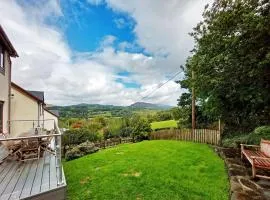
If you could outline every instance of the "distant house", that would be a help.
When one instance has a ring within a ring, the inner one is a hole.
[[[11,61],[10,57],[18,57],[18,55],[16,51],[5,33],[3,29],[0,24],[0,134],[7,134],[10,132],[8,123],[10,119],[10,106],[11,82]]]
[[[24,133],[35,132],[39,127],[40,129],[53,130],[55,121],[58,125],[58,119],[59,115],[55,111],[51,111],[47,109],[44,100],[44,91],[29,91],[24,89],[16,84],[12,82],[11,85],[11,118],[10,123],[11,135],[14,136],[24,135]]]

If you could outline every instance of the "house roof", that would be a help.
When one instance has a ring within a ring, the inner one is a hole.
[[[24,94],[36,101],[40,103],[46,104],[44,102],[44,91],[43,94],[43,98],[40,98],[34,95],[28,91],[19,86],[13,82],[12,81],[11,86],[19,91]]]
[[[0,26],[0,41],[5,47],[8,51],[10,56],[13,57],[18,57],[18,55],[15,49],[7,36],[1,25]]]
[[[28,90],[26,91],[30,93],[41,101],[44,102],[44,92],[42,91],[32,91]]]
[[[45,108],[46,111],[55,116],[56,116],[58,119],[60,115],[58,110],[50,110],[47,108]]]

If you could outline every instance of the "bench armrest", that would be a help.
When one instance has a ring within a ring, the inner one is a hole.
[[[241,148],[241,151],[245,150],[244,149],[244,147],[251,147],[257,149],[261,148],[260,147],[259,145],[250,145],[244,144],[240,144]]]
[[[260,148],[260,146],[258,145],[249,145],[245,144],[241,144],[239,145],[244,146],[251,147]]]

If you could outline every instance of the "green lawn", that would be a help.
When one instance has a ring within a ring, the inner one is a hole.
[[[160,129],[165,128],[177,128],[177,121],[173,120],[169,120],[165,121],[155,122],[151,123],[151,126],[152,130]]]
[[[124,199],[128,200],[137,199],[151,200],[154,199],[163,200],[185,199],[189,200],[198,199],[228,200],[228,189],[229,185],[223,161],[206,145],[186,142],[172,141],[148,141],[132,144],[125,144],[83,157],[82,158],[64,163],[64,168],[68,186],[68,199],[73,200],[91,199],[108,200],[120,200]]]

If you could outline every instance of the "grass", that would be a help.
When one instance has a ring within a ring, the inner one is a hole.
[[[152,130],[160,129],[171,128],[177,128],[177,121],[173,120],[168,120],[164,121],[156,122],[151,123],[151,126]]]
[[[223,200],[228,199],[228,189],[229,185],[223,162],[207,145],[175,141],[166,141],[160,140],[158,141],[148,141],[132,144],[125,144],[83,157],[82,158],[64,163],[65,173],[68,185],[68,199],[77,200],[87,199],[114,200],[120,200],[139,199],[150,200],[154,199],[163,200],[185,199],[190,200],[202,199]]]

